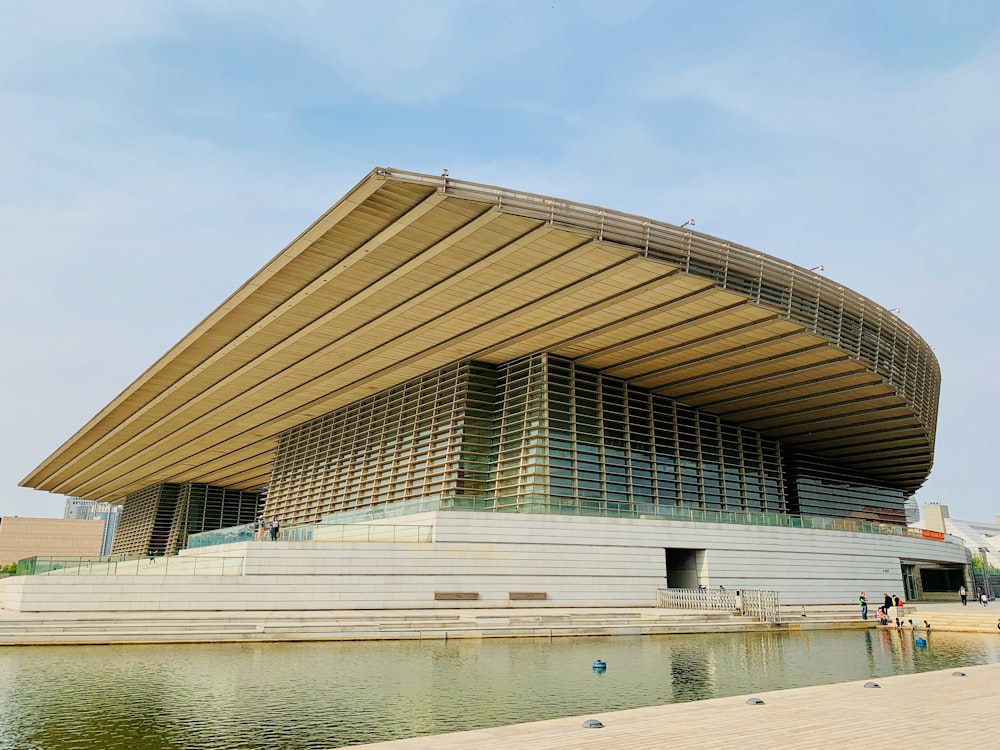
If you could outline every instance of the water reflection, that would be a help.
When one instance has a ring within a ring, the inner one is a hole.
[[[0,750],[112,750],[329,748],[357,743],[642,706],[1000,661],[1000,643],[993,637],[965,634],[925,633],[927,648],[916,648],[912,631],[815,631],[795,635],[731,634],[643,637],[342,643],[0,648]],[[608,662],[605,674],[595,673],[590,666],[598,657]]]

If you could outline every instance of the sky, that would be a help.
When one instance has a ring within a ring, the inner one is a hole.
[[[62,516],[64,498],[16,484],[375,166],[436,174],[568,199],[677,224],[694,217],[697,229],[810,268],[822,264],[828,277],[891,309],[935,347],[943,377],[934,469],[916,499],[947,504],[954,518],[991,521],[1000,511],[997,487],[987,471],[1000,456],[1000,255],[994,245],[1000,237],[1000,4],[992,0],[786,1],[450,1],[160,0],[3,0],[0,4],[0,467],[0,515]]]

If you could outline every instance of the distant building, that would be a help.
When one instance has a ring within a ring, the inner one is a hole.
[[[67,498],[63,518],[81,520],[91,520],[95,519],[103,521],[104,525],[101,550],[101,555],[110,555],[116,530],[121,514],[122,506],[117,504],[89,500],[77,498]]]
[[[67,519],[86,520],[92,519],[93,515],[93,511],[98,502],[79,498],[67,498],[65,505],[63,518]]]
[[[44,518],[29,518],[14,516],[0,517],[0,565],[6,565],[31,556],[76,557],[101,555],[104,522],[96,519],[88,520]]]
[[[931,531],[943,532],[959,538],[964,542],[966,547],[972,554],[985,557],[984,561],[989,567],[1000,569],[1000,516],[995,516],[994,523],[951,519],[948,506],[939,504],[929,504],[922,507],[922,520],[915,526]]]

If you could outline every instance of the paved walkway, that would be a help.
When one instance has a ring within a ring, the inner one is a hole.
[[[954,613],[992,613],[993,617],[1000,617],[1000,600],[990,602],[985,608],[979,602],[973,602],[970,597],[968,605],[963,607],[957,597],[954,602],[932,602],[916,601],[907,603],[908,608],[910,606],[922,611],[932,611]]]
[[[962,668],[966,677],[955,677],[952,670],[876,679],[881,688],[863,688],[863,681],[755,694],[765,705],[747,705],[747,695],[553,720],[504,727],[356,746],[352,750],[608,750],[662,750],[666,748],[736,748],[748,750],[847,748],[874,743],[885,747],[974,749],[993,747],[996,740],[997,706],[1000,695],[1000,664]],[[599,730],[581,727],[586,719],[599,719],[605,726]]]

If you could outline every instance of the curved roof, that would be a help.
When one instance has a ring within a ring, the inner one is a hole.
[[[549,351],[772,436],[799,450],[824,457],[910,491],[925,481],[931,467],[940,375],[931,347],[895,315],[861,296],[814,273],[742,246],[675,226],[581,204],[450,179],[377,168],[22,481],[22,485],[95,500],[115,500],[152,483],[196,481],[238,488],[257,488],[267,483],[278,434],[286,429],[432,369],[466,358],[498,363],[539,351]]]

